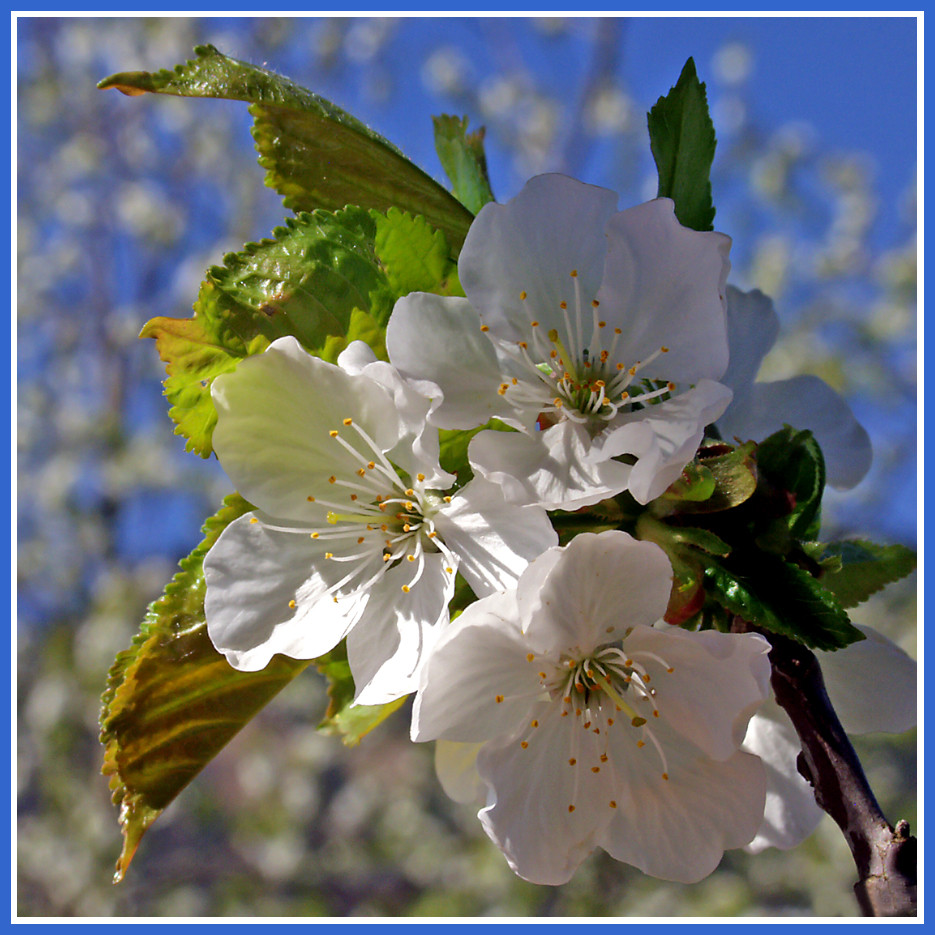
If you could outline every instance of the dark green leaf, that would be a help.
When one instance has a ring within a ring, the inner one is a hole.
[[[674,88],[665,97],[660,97],[648,114],[650,142],[659,177],[658,196],[674,199],[677,219],[685,226],[700,231],[711,230],[715,213],[709,176],[716,145],[714,126],[709,115],[704,84],[698,80],[693,59],[689,58]]]
[[[277,656],[260,672],[237,672],[212,646],[204,619],[204,578],[201,565],[208,550],[229,522],[249,511],[250,505],[236,494],[225,499],[223,508],[205,523],[203,542],[180,564],[181,570],[167,587],[164,596],[152,604],[130,649],[119,654],[110,672],[101,715],[101,742],[106,746],[102,773],[108,775],[124,839],[114,881],[121,881],[147,828],[224,745],[309,663]]]
[[[883,545],[861,540],[852,540],[832,543],[823,547],[819,559],[823,564],[833,560],[836,569],[822,574],[821,583],[835,594],[840,604],[845,608],[857,606],[886,585],[907,576],[915,570],[917,562],[915,551],[899,544]]]
[[[425,216],[432,226],[445,232],[450,244],[459,250],[472,219],[471,212],[434,180],[405,157],[395,146],[330,102],[287,79],[265,69],[223,55],[211,45],[195,47],[196,58],[169,71],[120,73],[102,80],[97,87],[117,89],[131,95],[154,93],[193,97],[234,99],[248,102],[255,121],[253,132],[261,166],[267,170],[266,183],[284,196],[285,206],[298,212],[318,209],[339,210],[350,204],[385,211],[394,206],[414,214]]]
[[[768,631],[796,639],[812,649],[835,650],[863,639],[863,634],[853,625],[833,594],[822,586],[821,582],[802,569],[768,553],[758,553],[751,556],[732,555],[727,561],[722,562],[712,557],[705,567],[705,588],[708,596],[719,603],[728,611]]]
[[[483,127],[472,133],[467,133],[467,117],[460,118],[450,115],[433,117],[436,151],[443,168],[452,184],[453,195],[475,216],[485,204],[494,200],[487,172],[486,159],[483,143],[485,132]]]
[[[709,530],[698,527],[685,527],[664,522],[647,511],[640,516],[636,524],[636,534],[638,538],[657,543],[666,553],[673,568],[673,586],[664,619],[673,624],[682,624],[694,617],[705,604],[705,570],[711,563],[711,556],[727,557],[731,551],[729,544]]]
[[[759,444],[757,451],[757,465],[759,473],[776,489],[792,495],[791,511],[785,521],[790,535],[798,540],[815,540],[819,534],[821,502],[825,486],[825,470],[824,459],[819,445],[810,431],[797,431],[788,425]]]

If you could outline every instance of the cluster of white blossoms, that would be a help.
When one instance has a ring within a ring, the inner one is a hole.
[[[387,328],[388,363],[357,341],[333,365],[308,354],[294,338],[281,338],[211,384],[218,417],[213,448],[236,489],[256,508],[227,527],[205,558],[206,617],[210,639],[235,669],[262,670],[275,654],[315,659],[345,641],[358,704],[381,704],[415,692],[411,739],[436,742],[438,777],[452,798],[481,801],[480,821],[516,873],[536,883],[563,884],[596,846],[653,876],[690,883],[713,871],[727,848],[794,845],[814,828],[819,814],[808,786],[795,774],[792,726],[769,700],[769,644],[761,635],[687,631],[662,622],[672,584],[670,561],[659,547],[619,531],[579,534],[561,547],[547,511],[579,509],[627,491],[641,505],[654,500],[678,478],[712,423],[724,439],[760,440],[786,422],[814,430],[827,459],[829,483],[852,487],[869,468],[870,442],[840,397],[814,377],[755,384],[760,361],[776,337],[776,317],[768,298],[727,287],[729,238],[682,228],[666,198],[617,212],[615,194],[556,174],[533,178],[512,202],[486,205],[471,227],[458,262],[465,299],[415,293],[398,301]],[[913,672],[869,717],[857,714],[855,729],[904,729],[911,720],[915,667],[895,646],[875,637],[834,655],[839,670],[872,671],[878,655]],[[439,464],[439,429],[479,429],[467,451],[473,478],[462,484]],[[452,621],[448,610],[459,573],[478,599]],[[495,418],[510,432],[485,428]]]

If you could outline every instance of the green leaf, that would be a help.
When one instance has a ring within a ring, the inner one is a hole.
[[[664,617],[667,622],[678,625],[683,624],[694,617],[704,606],[706,597],[704,588],[706,568],[711,564],[711,556],[727,557],[731,551],[730,545],[710,530],[697,527],[675,525],[664,522],[646,511],[637,520],[635,531],[638,538],[657,543],[666,553],[673,568],[673,587]]]
[[[371,731],[406,702],[406,696],[382,705],[352,705],[355,688],[346,653],[346,644],[342,642],[339,646],[315,662],[317,668],[328,680],[329,706],[319,727],[323,733],[341,736],[343,744],[355,747],[367,733]]]
[[[820,581],[804,570],[776,556],[761,552],[743,556],[735,551],[726,562],[711,557],[705,567],[705,588],[707,595],[730,612],[768,631],[793,638],[813,649],[824,650],[838,649],[864,638],[862,633],[853,625],[832,592],[823,587]]]
[[[819,445],[809,430],[798,431],[787,425],[760,443],[756,451],[758,472],[779,490],[792,495],[791,510],[784,521],[792,538],[802,540],[815,540],[819,534],[821,502],[826,480],[824,459]]]
[[[432,226],[445,232],[450,244],[459,250],[472,219],[471,212],[437,182],[407,159],[396,147],[355,118],[323,98],[271,71],[226,56],[210,45],[195,47],[196,58],[171,70],[118,73],[99,82],[98,88],[115,88],[129,95],[152,93],[191,97],[235,99],[249,103],[254,120],[253,134],[261,165],[266,171],[266,184],[284,196],[285,206],[298,212],[318,209],[339,210],[350,204],[385,211],[393,206],[426,217]]]
[[[468,117],[459,118],[451,115],[433,117],[436,151],[443,168],[452,184],[453,194],[475,216],[485,204],[494,200],[489,180],[483,143],[485,132],[483,127],[471,133],[467,133]]]
[[[714,494],[716,487],[716,481],[713,474],[696,460],[692,460],[683,468],[681,476],[662,494],[662,501],[677,501],[686,505],[706,501]]]
[[[424,220],[392,211],[386,216],[352,207],[340,212],[317,211],[297,216],[273,231],[273,237],[224,257],[224,265],[209,269],[190,319],[156,318],[147,323],[140,336],[155,338],[159,355],[167,364],[166,394],[177,432],[188,439],[186,448],[208,458],[216,415],[210,392],[210,382],[249,355],[262,352],[276,338],[293,334],[311,353],[333,362],[352,339],[366,340],[379,356],[385,356],[384,329],[400,289],[415,284],[422,292],[458,288],[444,235],[430,229]],[[377,242],[387,253],[386,259],[377,256]]]
[[[221,510],[206,522],[203,542],[186,558],[162,597],[151,605],[130,649],[119,654],[109,674],[107,689],[102,697],[101,741],[106,747],[102,772],[110,777],[113,801],[118,807],[124,845],[117,863],[115,883],[123,878],[145,831],[193,778],[255,714],[309,663],[276,656],[262,672],[241,672],[233,669],[211,644],[204,619],[205,584],[202,569],[203,558],[224,528],[234,519],[251,510],[250,505],[236,494],[227,497]]]
[[[715,213],[709,176],[716,145],[714,126],[709,115],[704,84],[698,80],[693,59],[689,57],[674,88],[665,97],[660,97],[648,114],[650,143],[659,176],[658,196],[674,199],[676,217],[684,226],[701,231],[711,230]]]
[[[835,595],[842,607],[847,608],[857,606],[886,585],[907,576],[915,570],[917,562],[915,551],[899,544],[882,545],[863,540],[847,540],[824,545],[818,558],[823,564],[832,561],[836,568],[821,575],[821,583]]]
[[[423,217],[412,215],[392,207],[384,214],[370,212],[376,226],[374,247],[395,298],[417,291],[434,293],[446,296],[463,294],[458,277],[457,264],[451,253],[447,240],[442,232],[431,227]]]

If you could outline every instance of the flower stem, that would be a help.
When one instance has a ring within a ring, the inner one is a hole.
[[[910,834],[908,822],[899,821],[894,829],[886,820],[872,792],[856,753],[829,700],[818,661],[812,652],[800,643],[772,633],[765,633],[771,644],[772,686],[778,703],[790,717],[802,743],[797,762],[797,769],[813,787],[817,804],[832,817],[841,829],[850,848],[859,874],[854,890],[861,912],[866,916],[916,916],[916,839]],[[736,616],[732,628],[738,633],[757,629]]]

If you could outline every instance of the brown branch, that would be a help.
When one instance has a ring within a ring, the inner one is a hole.
[[[916,839],[910,835],[908,822],[899,821],[894,829],[886,820],[872,792],[856,753],[829,700],[818,661],[813,653],[800,643],[771,633],[765,633],[771,644],[772,686],[778,703],[790,717],[803,745],[797,759],[797,769],[813,787],[817,804],[832,817],[841,829],[850,848],[860,878],[853,888],[861,911],[866,916],[916,916]],[[733,629],[740,631],[756,629],[736,617]]]

